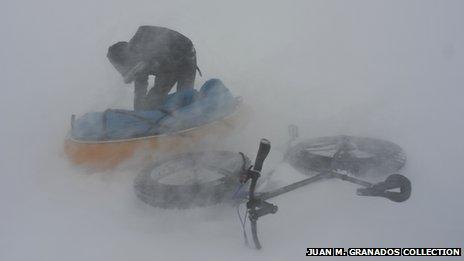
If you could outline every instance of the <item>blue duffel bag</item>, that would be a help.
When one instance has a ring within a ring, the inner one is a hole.
[[[216,79],[209,80],[201,87],[199,92],[193,89],[185,90],[171,94],[167,98],[165,103],[159,110],[147,111],[136,111],[109,109],[103,112],[92,112],[86,114],[74,121],[71,136],[76,140],[94,141],[124,139],[155,135],[165,133],[171,133],[209,123],[228,115],[234,108],[235,104],[235,100],[231,93],[220,80]]]

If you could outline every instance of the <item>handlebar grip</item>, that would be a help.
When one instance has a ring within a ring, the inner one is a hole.
[[[253,169],[256,171],[260,172],[262,169],[263,163],[266,158],[270,152],[271,144],[269,140],[262,138],[264,139],[261,139],[258,151]]]

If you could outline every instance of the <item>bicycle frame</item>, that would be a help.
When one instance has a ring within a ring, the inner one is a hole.
[[[258,151],[254,166],[242,174],[241,183],[244,184],[251,180],[248,195],[248,200],[246,204],[250,222],[254,244],[257,250],[262,248],[257,233],[257,222],[260,217],[269,214],[273,214],[278,211],[278,207],[265,201],[267,200],[302,187],[320,180],[330,178],[337,178],[355,184],[365,187],[357,189],[357,195],[364,196],[374,196],[387,198],[395,202],[402,202],[408,199],[411,193],[411,183],[407,178],[398,174],[389,175],[385,181],[375,184],[339,172],[334,168],[321,172],[318,174],[295,183],[266,192],[260,193],[255,192],[257,182],[259,178],[263,163],[269,152],[271,147],[270,141],[262,138]],[[334,155],[340,155],[345,153],[346,146],[341,146]],[[398,192],[388,190],[399,189]],[[331,164],[335,166],[338,164]]]

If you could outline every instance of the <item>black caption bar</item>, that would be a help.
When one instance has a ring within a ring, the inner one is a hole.
[[[307,248],[306,256],[462,256],[462,248],[346,248]]]

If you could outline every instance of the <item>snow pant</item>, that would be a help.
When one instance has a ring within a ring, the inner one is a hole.
[[[193,64],[186,64],[182,66],[175,72],[161,72],[155,75],[155,80],[154,85],[147,93],[148,81],[148,75],[142,75],[136,78],[134,86],[135,87],[134,94],[134,110],[138,111],[145,110],[154,110],[163,105],[168,94],[177,81],[177,91],[186,90],[184,89],[194,88],[194,82],[196,74],[196,62]]]

